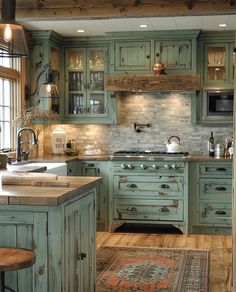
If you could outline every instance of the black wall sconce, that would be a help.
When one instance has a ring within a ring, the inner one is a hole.
[[[144,124],[142,124],[134,123],[134,130],[138,133],[140,133],[142,130],[142,128],[147,127],[151,127],[151,124],[150,123]]]

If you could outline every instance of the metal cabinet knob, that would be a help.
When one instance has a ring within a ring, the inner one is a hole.
[[[127,168],[126,164],[122,163],[120,167],[122,168],[120,169],[126,169]]]
[[[81,253],[78,254],[77,259],[80,260],[84,260],[82,259],[86,258],[86,253],[81,252]]]
[[[151,167],[153,167],[153,169],[158,169],[159,167],[159,166],[155,164]]]
[[[147,166],[143,164],[142,163],[140,167],[143,169],[146,169],[147,167]]]
[[[164,166],[165,169],[170,169],[170,165],[166,164]]]
[[[128,164],[128,169],[133,169],[133,165],[132,164]]]
[[[171,169],[177,169],[179,167],[175,164],[174,163],[171,167],[173,168]]]

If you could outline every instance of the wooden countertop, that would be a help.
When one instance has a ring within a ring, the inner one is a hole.
[[[0,191],[0,205],[38,205],[49,206],[58,205],[76,197],[82,195],[86,192],[98,186],[101,182],[102,178],[100,177],[92,177],[66,176],[58,177],[58,181],[66,181],[70,183],[69,187],[59,187],[37,186],[32,186],[10,185],[3,185]]]

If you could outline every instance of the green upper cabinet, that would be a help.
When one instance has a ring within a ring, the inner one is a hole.
[[[144,33],[137,32],[127,33],[113,33],[111,37],[114,37],[113,44],[113,49],[114,57],[111,53],[111,74],[153,74],[153,65],[158,61],[166,65],[166,74],[196,73],[196,55],[197,37],[199,33],[199,30],[182,30],[180,31],[157,31],[153,32],[149,31]]]
[[[151,51],[151,42],[149,41],[140,41],[124,42],[118,41],[120,42],[115,42],[115,70],[118,71],[150,71],[151,65],[151,61],[150,57]]]
[[[64,112],[64,122],[83,123],[112,124],[116,122],[115,107],[115,101],[108,92],[104,90],[104,77],[107,72],[108,47],[91,47],[85,48],[67,48],[65,51],[65,89]]]
[[[62,77],[61,72],[61,63],[63,50],[61,49],[62,37],[52,31],[36,31],[31,33],[31,43],[32,45],[30,53],[29,60],[27,68],[27,74],[28,76],[26,85],[28,90],[27,103],[30,106],[36,106],[43,110],[52,110],[59,114],[61,110],[60,101],[58,97],[52,98],[42,98],[40,95],[40,87],[46,80],[50,69],[52,73],[53,82],[57,85],[60,97],[62,96],[63,89],[63,85],[60,78]]]
[[[185,41],[177,40],[168,40],[166,41],[162,40],[164,41],[159,41],[155,42],[155,54],[156,60],[157,60],[166,65],[166,71],[171,72],[188,72],[192,70],[192,41],[190,40],[183,40]]]
[[[204,64],[203,62],[204,69],[204,84],[210,84],[208,85],[219,84],[233,84],[233,54],[230,49],[231,45],[230,43],[219,43],[215,44],[204,44]]]
[[[193,112],[196,111],[196,119],[197,123],[214,125],[215,124],[221,125],[228,124],[232,124],[233,120],[233,115],[232,106],[233,102],[232,97],[234,86],[234,59],[233,54],[235,38],[235,31],[210,32],[205,31],[200,33],[198,40],[197,52],[198,62],[198,71],[201,77],[201,89],[196,99],[196,108],[193,108]]]

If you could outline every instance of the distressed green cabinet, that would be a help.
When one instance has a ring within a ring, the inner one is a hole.
[[[149,41],[140,41],[124,42],[118,41],[120,42],[115,42],[115,70],[118,71],[150,71],[151,69],[151,42]]]
[[[33,249],[36,253],[36,262],[32,267],[14,272],[10,272],[6,273],[6,284],[14,289],[18,292],[67,292],[71,291],[76,292],[95,292],[95,273],[96,267],[95,258],[96,244],[95,240],[96,236],[95,223],[96,225],[95,206],[95,189],[91,191],[69,201],[57,206],[10,205],[0,205],[0,231],[2,235],[0,238],[0,246],[17,247]]]
[[[27,85],[26,98],[29,106],[36,106],[43,110],[52,110],[58,114],[62,111],[60,98],[40,98],[40,87],[46,80],[50,68],[51,69],[53,81],[57,85],[60,97],[62,96],[63,88],[62,75],[60,74],[61,70],[62,64],[61,60],[63,60],[62,56],[63,52],[61,44],[62,44],[62,37],[56,33],[52,31],[35,31],[31,33],[31,46],[30,55],[28,60],[27,73]]]
[[[66,161],[67,167],[67,176],[78,176],[79,174],[79,163],[77,159],[76,160]]]
[[[91,47],[87,48],[68,48],[65,52],[65,90],[64,113],[64,122],[83,123],[96,123],[109,124],[115,122],[115,116],[113,111],[114,101],[110,96],[109,92],[105,91],[104,86],[104,77],[107,73],[108,47]]]
[[[187,189],[188,171],[188,164],[181,161],[175,162],[137,161],[139,162],[125,161],[125,163],[113,162],[113,170],[112,185],[110,195],[110,207],[109,230],[113,231],[122,224],[127,223],[151,224],[166,225],[173,225],[184,233],[188,233],[188,193]]]
[[[48,221],[47,212],[29,211],[27,209],[3,206],[0,206],[0,231],[2,235],[0,238],[0,246],[14,247],[18,247],[32,249],[36,250],[37,258],[36,262],[32,267],[14,272],[6,273],[6,285],[19,292],[48,291],[50,272],[48,269],[49,265],[49,261],[47,252],[48,238]],[[33,280],[33,276],[34,274],[34,282]]]
[[[157,60],[166,65],[166,69],[168,73],[175,72],[188,72],[192,70],[193,61],[192,60],[193,53],[192,42],[191,40],[162,40],[164,41],[159,41],[155,42],[155,56]]]
[[[97,216],[97,230],[102,231],[108,231],[108,215],[109,211],[108,211],[109,189],[109,184],[111,179],[110,176],[110,162],[108,161],[100,161],[92,160],[90,161],[80,161],[79,165],[80,171],[81,172],[79,172],[81,176],[97,176],[102,177],[102,182],[99,186],[97,190],[96,204]]]
[[[113,48],[114,52],[114,62],[113,57],[111,54],[111,74],[153,74],[153,65],[158,61],[166,65],[166,74],[175,74],[196,73],[196,52],[197,42],[196,40],[200,30],[182,30],[180,31],[161,31],[140,33],[120,33],[112,34],[120,40],[114,40]]]
[[[229,234],[231,230],[232,210],[232,162],[209,162],[205,163],[201,163],[191,163],[190,170],[191,170],[190,181],[191,182],[190,189],[190,199],[192,202],[190,205],[190,212],[192,217],[190,226],[193,233],[205,233],[214,234],[220,233],[225,234]]]
[[[95,244],[96,238],[95,233],[96,219],[93,213],[94,213],[95,205],[94,194],[92,193],[79,200],[65,206],[65,231],[64,235],[65,247],[65,259],[68,259],[65,263],[65,286],[63,291],[74,291],[95,292],[95,251]]]

